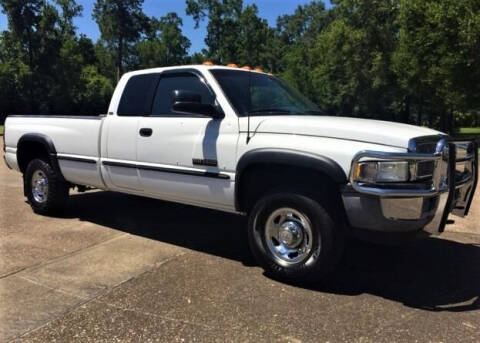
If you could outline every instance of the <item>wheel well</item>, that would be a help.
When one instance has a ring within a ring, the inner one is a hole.
[[[34,159],[38,158],[42,159],[50,164],[50,157],[45,145],[38,142],[30,141],[26,141],[19,144],[17,151],[17,158],[19,167],[22,173],[25,173],[27,167],[30,162]]]
[[[331,209],[344,211],[343,204],[341,197],[339,184],[334,181],[330,176],[320,171],[311,168],[273,163],[260,163],[249,166],[245,169],[238,181],[236,198],[237,202],[237,209],[243,212],[249,212],[252,208],[258,199],[269,192],[277,190],[288,191],[300,191],[312,197]]]

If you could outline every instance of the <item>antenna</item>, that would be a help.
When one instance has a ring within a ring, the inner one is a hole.
[[[250,121],[251,103],[251,73],[252,72],[248,71],[249,75],[248,90],[248,109],[249,109],[247,113],[247,133],[246,144],[248,144],[250,140]]]
[[[248,113],[247,124],[247,134],[246,143],[248,144],[250,140],[250,113]]]

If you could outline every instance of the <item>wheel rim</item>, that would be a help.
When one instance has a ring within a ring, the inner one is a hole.
[[[305,261],[309,256],[312,249],[312,239],[313,235],[310,221],[307,216],[292,208],[281,208],[274,211],[268,218],[265,225],[265,239],[267,247],[277,261],[283,264],[293,264]]]
[[[32,194],[35,201],[39,203],[43,203],[47,200],[48,192],[48,180],[44,172],[40,170],[36,170],[38,171],[35,171],[32,177],[31,183],[32,187]]]

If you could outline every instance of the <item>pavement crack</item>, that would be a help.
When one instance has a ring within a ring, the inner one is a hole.
[[[115,240],[130,235],[127,233],[122,233],[106,240],[99,242],[93,244],[70,252],[66,254],[56,257],[52,259],[25,267],[21,268],[17,270],[0,276],[0,280],[10,276],[18,274],[22,272],[34,270],[51,264],[76,255],[92,249],[96,247],[104,245],[109,243]]]
[[[108,305],[108,303],[103,301],[97,300],[110,293],[122,285],[146,273],[151,272],[151,270],[158,268],[167,263],[183,255],[187,254],[187,252],[182,252],[171,257],[157,263],[151,268],[136,276],[132,277],[117,284],[105,290],[105,292],[97,294],[89,298],[83,298],[79,297],[82,301],[74,305],[62,313],[57,316],[55,316],[48,320],[44,323],[34,328],[28,330],[12,338],[7,342],[12,342],[29,334],[49,325],[51,323],[64,317],[73,312],[79,308],[84,306],[96,300],[100,303]],[[55,290],[55,289],[46,285],[41,284],[32,280],[26,279],[28,281],[38,284],[39,286],[43,286],[49,289]],[[17,275],[16,275],[16,277],[22,277]]]
[[[157,314],[135,308],[126,308],[109,303],[108,303],[100,301],[99,302],[115,309],[123,311],[132,312],[139,314],[156,318],[168,321],[177,322],[189,325],[203,327],[211,330],[215,328],[214,327],[204,324],[176,318],[172,318],[167,316]]]
[[[31,283],[35,284],[35,285],[49,289],[63,294],[66,295],[84,300],[88,300],[90,298],[87,298],[74,294],[68,292],[60,288],[58,288],[52,287],[46,284],[44,284],[21,275],[16,275],[15,277],[19,278]]]

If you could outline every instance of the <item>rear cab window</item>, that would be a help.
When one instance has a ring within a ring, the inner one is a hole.
[[[122,116],[141,116],[150,115],[152,103],[156,88],[160,77],[160,73],[150,73],[148,74],[133,75],[128,81],[123,91],[117,112],[117,115]]]

